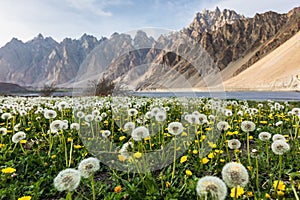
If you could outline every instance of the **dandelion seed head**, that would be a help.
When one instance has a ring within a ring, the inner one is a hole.
[[[232,139],[228,141],[228,147],[231,149],[239,149],[241,146],[241,142],[237,139]]]
[[[55,188],[59,191],[72,191],[76,189],[79,185],[80,181],[80,173],[79,171],[74,169],[69,168],[59,172],[59,173],[54,179],[54,184]]]
[[[97,158],[91,157],[89,158],[87,158],[83,160],[79,163],[78,170],[80,173],[82,177],[87,178],[91,175],[98,170],[99,170],[100,166],[99,161]]]
[[[222,178],[227,185],[230,188],[239,186],[244,187],[246,186],[249,180],[249,176],[247,171],[245,167],[241,164],[234,162],[230,162],[225,165],[222,170]]]
[[[274,134],[272,138],[273,141],[281,140],[285,141],[286,140],[284,136],[280,134]]]
[[[182,123],[178,122],[171,122],[168,126],[168,132],[171,134],[176,136],[182,133],[183,131],[183,127]]]
[[[227,189],[225,184],[220,178],[212,176],[206,176],[198,180],[196,190],[199,197],[204,197],[208,194],[210,193],[213,198],[219,200],[224,200],[226,197],[227,193]]]
[[[24,132],[20,131],[16,133],[15,133],[12,138],[13,143],[19,143],[20,141],[25,139],[26,138],[26,134]]]
[[[274,154],[278,155],[282,155],[290,150],[290,145],[284,141],[282,140],[277,140],[273,142],[271,146],[271,148]]]
[[[142,126],[136,128],[132,131],[131,135],[133,139],[133,140],[137,141],[141,141],[144,137],[145,138],[149,136],[149,131],[146,127]]]
[[[268,132],[261,132],[258,136],[261,141],[266,141],[270,140],[271,136],[272,135]]]
[[[224,121],[220,121],[219,123],[218,121],[217,128],[219,131],[225,131],[229,129],[229,126],[228,122]]]
[[[250,132],[254,131],[256,127],[255,123],[254,123],[250,121],[244,121],[241,123],[241,127],[242,131],[246,132]]]

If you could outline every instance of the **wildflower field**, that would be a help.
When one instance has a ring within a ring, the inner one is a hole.
[[[20,200],[39,199],[166,199],[172,200],[182,199],[300,199],[300,166],[299,161],[300,147],[299,142],[300,102],[281,102],[267,101],[263,102],[209,99],[205,98],[153,98],[131,97],[72,97],[51,98],[39,97],[33,98],[11,97],[0,97],[0,199]]]

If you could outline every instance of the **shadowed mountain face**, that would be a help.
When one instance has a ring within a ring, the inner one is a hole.
[[[84,35],[78,40],[65,39],[59,44],[51,38],[45,38],[41,35],[26,43],[14,39],[0,49],[0,81],[15,83],[28,86],[40,86],[52,82],[65,87],[71,87],[74,83],[78,85],[86,85],[88,81],[98,79],[103,76],[122,84],[130,85],[131,88],[140,90],[172,87],[176,88],[199,87],[218,85],[222,79],[228,79],[239,74],[273,51],[292,37],[300,30],[300,8],[295,8],[285,15],[272,12],[257,14],[252,18],[248,18],[226,9],[221,11],[217,8],[213,11],[205,10],[198,14],[189,26],[180,31],[161,36],[156,40],[148,36],[142,31],[138,31],[132,39],[131,35],[114,33],[109,39],[105,38],[98,40],[92,36]],[[219,75],[226,72],[226,76],[219,77]]]

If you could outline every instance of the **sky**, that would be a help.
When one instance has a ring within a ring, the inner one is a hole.
[[[92,35],[98,38],[105,37],[110,37],[114,32],[125,33],[135,30],[147,28],[155,28],[163,30],[172,30],[177,31],[189,25],[197,13],[205,9],[214,10],[217,6],[221,9],[225,8],[234,10],[238,13],[252,18],[256,13],[262,13],[270,10],[281,13],[285,13],[295,7],[300,6],[299,0],[25,0],[0,0],[0,48],[13,38],[17,38],[25,42],[31,40],[40,33],[45,37],[51,37],[60,43],[65,38],[79,39],[85,33]]]

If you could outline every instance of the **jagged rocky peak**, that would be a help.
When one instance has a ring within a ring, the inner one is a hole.
[[[85,49],[94,48],[96,43],[97,45],[99,42],[96,37],[92,36],[93,35],[89,35],[85,33],[80,37],[79,41],[81,42],[83,48],[84,47]]]
[[[148,48],[152,47],[152,46],[155,42],[155,41],[152,36],[148,37],[147,35],[144,31],[140,30],[138,30],[135,35],[134,40],[133,38],[134,46],[137,48]]]
[[[240,19],[244,19],[246,18],[242,15],[237,14],[234,10],[224,9],[222,12],[217,6],[216,9],[212,11],[206,9],[201,12],[197,13],[196,16],[193,21],[189,26],[187,29],[192,36],[196,37],[201,33],[207,31],[214,31],[223,26],[226,24],[231,24]]]

